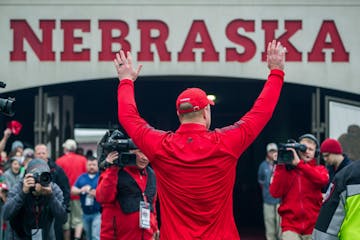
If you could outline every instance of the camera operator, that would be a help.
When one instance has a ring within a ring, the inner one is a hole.
[[[285,149],[292,152],[293,158],[289,164],[280,164],[276,165],[272,181],[270,185],[270,194],[276,198],[281,198],[281,202],[278,211],[281,217],[282,239],[287,240],[299,239],[304,240],[311,240],[311,236],[322,202],[322,189],[327,183],[329,178],[328,173],[325,167],[317,164],[316,158],[319,153],[319,144],[317,139],[311,134],[304,134],[299,139],[299,143],[306,146],[306,150],[296,152],[294,148]]]
[[[53,232],[51,227],[54,220],[59,220],[59,222],[64,223],[67,217],[66,212],[66,207],[63,203],[63,195],[61,190],[55,183],[51,182],[50,170],[46,162],[40,159],[34,159],[29,162],[24,179],[15,185],[9,192],[7,200],[3,208],[3,216],[5,220],[9,220],[12,228],[10,239],[22,239],[26,240],[31,239],[54,239]]]
[[[96,200],[102,205],[102,213],[100,239],[105,240],[114,240],[127,239],[148,240],[159,239],[159,234],[156,216],[156,180],[153,170],[148,166],[149,160],[139,149],[129,151],[136,154],[136,166],[129,166],[121,167],[113,163],[120,157],[117,151],[110,152],[107,156],[105,161],[108,163],[108,167],[101,173],[96,193]]]

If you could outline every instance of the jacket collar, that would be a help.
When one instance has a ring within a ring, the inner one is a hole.
[[[191,132],[201,132],[208,131],[208,130],[204,125],[196,123],[183,123],[185,124],[181,124],[179,128],[178,128],[176,132],[178,133]]]

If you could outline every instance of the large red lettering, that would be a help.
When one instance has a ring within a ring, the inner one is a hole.
[[[27,41],[40,61],[55,61],[55,53],[52,49],[52,32],[55,27],[55,20],[40,20],[39,26],[42,31],[42,41],[39,40],[29,25],[26,20],[10,20],[10,26],[13,31],[13,50],[10,54],[10,61],[26,61],[26,53],[24,50],[24,40],[28,40]]]
[[[266,21],[262,21],[262,30],[263,28],[265,32],[265,36],[264,47],[265,51],[262,52],[262,61],[266,61],[267,55],[267,51],[266,53],[268,43],[275,39],[277,39],[287,50],[286,57],[286,61],[292,61],[301,62],[302,60],[302,53],[295,48],[295,47],[289,40],[298,30],[302,29],[302,21],[300,20],[285,20],[285,30],[287,31],[277,38],[276,38],[275,34],[275,30],[279,29],[278,28],[278,21],[276,20],[264,20]]]
[[[192,49],[203,49],[202,57],[202,61],[219,61],[219,53],[216,51],[206,26],[205,22],[201,20],[197,20],[193,22],[193,23],[190,29],[181,52],[178,53],[178,61],[182,62],[183,61],[190,61],[195,62],[195,54]],[[197,42],[196,38],[199,34],[201,41]]]
[[[253,58],[256,52],[256,45],[251,39],[241,35],[238,32],[241,27],[246,32],[255,32],[255,21],[251,20],[246,21],[244,20],[235,20],[230,22],[226,28],[226,35],[229,40],[239,45],[243,46],[244,49],[242,53],[237,52],[236,48],[226,48],[226,62],[233,61],[244,62],[248,61]]]
[[[312,49],[308,54],[308,62],[325,62],[325,56],[324,49],[333,49],[332,56],[332,62],[349,62],[349,53],[345,49],[344,45],[340,37],[340,35],[337,29],[334,21],[330,20],[325,20],[322,24]],[[326,39],[328,35],[332,39],[328,43]]]
[[[168,38],[169,34],[169,29],[166,23],[158,20],[146,20],[142,21],[138,21],[138,29],[140,29],[140,50],[138,53],[138,61],[154,61],[154,54],[150,48],[153,43],[156,47],[158,53],[160,61],[171,61],[171,54],[168,50],[165,43]],[[151,36],[154,31],[159,35],[156,36]]]
[[[119,51],[112,51],[113,44],[115,43],[120,45],[119,49],[126,51],[131,51],[131,46],[129,42],[126,38],[129,32],[129,27],[127,23],[123,21],[117,20],[99,20],[99,28],[102,32],[101,37],[101,43],[102,45],[101,52],[99,52],[98,57],[99,61],[110,61],[114,59],[114,54]],[[121,34],[118,36],[113,36],[113,30],[118,30]]]
[[[62,20],[61,23],[61,29],[63,29],[64,33],[64,50],[61,54],[61,60],[64,61],[90,61],[90,49],[83,49],[79,52],[75,52],[74,47],[74,45],[78,44],[82,44],[83,41],[81,37],[75,37],[74,34],[75,29],[79,29],[83,31],[84,32],[89,32],[90,30],[90,20]]]

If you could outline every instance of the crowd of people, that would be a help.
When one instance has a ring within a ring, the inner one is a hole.
[[[119,78],[118,97],[118,120],[132,140],[133,146],[126,155],[116,150],[107,153],[103,160],[91,155],[86,157],[77,151],[78,146],[74,139],[67,139],[63,144],[63,155],[56,159],[51,159],[46,143],[37,143],[33,149],[25,148],[21,141],[13,141],[9,155],[4,150],[12,129],[6,128],[0,143],[1,160],[0,199],[2,228],[0,239],[11,239],[118,240],[122,239],[137,240],[172,240],[176,239],[193,240],[233,240],[241,239],[233,217],[233,191],[238,160],[242,154],[256,138],[271,118],[279,98],[284,80],[285,48],[275,40],[268,44],[267,53],[268,79],[251,109],[234,124],[215,130],[210,130],[211,118],[211,108],[215,103],[200,88],[189,88],[180,93],[176,101],[176,110],[180,124],[179,128],[174,132],[158,130],[150,126],[139,114],[134,95],[134,85],[143,65],[134,66],[130,52],[119,52],[113,62]],[[266,156],[258,170],[258,182],[262,190],[265,236],[267,240],[298,240],[355,239],[360,236],[359,224],[360,218],[356,212],[360,204],[360,180],[359,161],[354,163],[346,157],[339,142],[334,139],[327,139],[321,143],[314,135],[307,133],[298,138],[299,149],[288,145],[285,150],[292,160],[286,162],[280,161],[281,155],[277,143],[269,143],[266,147]],[[320,156],[324,159],[327,168],[318,161]],[[158,217],[158,201],[161,209]]]

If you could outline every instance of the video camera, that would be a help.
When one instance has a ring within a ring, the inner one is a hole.
[[[121,167],[128,166],[136,166],[136,154],[128,152],[131,150],[137,149],[136,145],[135,145],[131,139],[126,138],[122,132],[118,130],[112,130],[107,131],[98,144],[97,149],[97,154],[99,157],[99,169],[103,169],[111,165],[105,161],[108,154],[113,151],[117,151],[119,154],[119,158],[114,161],[114,165]]]
[[[6,99],[0,98],[0,112],[4,114],[5,115],[9,116],[13,116],[15,113],[13,109],[14,104],[15,100],[14,98],[10,98]],[[6,86],[6,84],[5,83],[0,81],[0,88],[5,88]]]
[[[291,165],[292,162],[294,158],[293,152],[289,150],[286,149],[291,148],[297,151],[306,152],[307,147],[303,144],[301,144],[292,139],[290,139],[286,142],[288,143],[278,143],[278,154],[277,163],[280,164],[287,164]]]
[[[35,183],[39,183],[41,186],[45,187],[49,186],[50,182],[51,184],[52,178],[50,172],[36,172],[34,173],[33,174],[33,178],[35,179]]]

